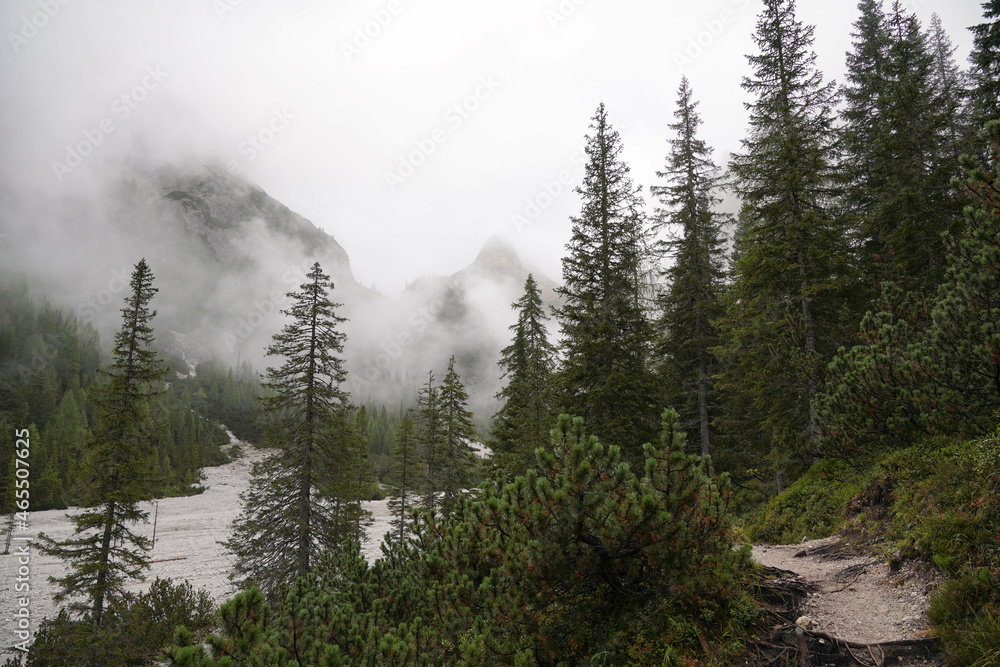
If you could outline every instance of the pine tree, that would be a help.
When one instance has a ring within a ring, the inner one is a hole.
[[[353,422],[347,406],[348,394],[340,387],[346,378],[341,355],[345,336],[338,328],[346,319],[335,314],[340,305],[329,301],[334,285],[317,262],[313,265],[299,291],[288,293],[293,305],[282,313],[292,318],[274,338],[266,353],[285,360],[279,368],[268,368],[265,384],[271,393],[262,399],[263,407],[275,422],[269,439],[279,449],[254,466],[251,488],[243,495],[244,510],[234,522],[232,536],[225,544],[237,559],[234,577],[259,585],[271,595],[282,585],[308,573],[322,550],[340,548],[358,532],[357,516],[335,511],[342,506],[325,499],[348,500],[337,487],[346,479],[333,477],[352,462],[343,459],[357,454],[349,445],[353,437]]]
[[[944,281],[938,291],[932,312],[932,324],[928,331],[929,345],[938,358],[936,381],[942,388],[954,416],[951,427],[966,433],[981,434],[995,428],[1000,399],[1000,253],[1000,119],[988,123],[978,138],[989,147],[990,169],[981,170],[971,158],[964,156],[965,178],[954,180],[975,202],[965,209],[966,224],[963,235],[947,237],[948,267]]]
[[[74,390],[70,389],[66,391],[60,403],[55,416],[43,430],[43,438],[49,448],[58,455],[58,464],[55,472],[62,484],[66,502],[74,502],[77,496],[76,488],[79,483],[75,462],[79,461],[88,441],[90,434],[85,414],[79,407]]]
[[[627,165],[621,160],[622,145],[619,135],[609,124],[606,108],[601,103],[593,118],[585,149],[587,159],[583,183],[575,190],[583,200],[581,215],[572,218],[573,230],[562,262],[564,285],[558,289],[564,304],[555,311],[561,325],[563,362],[560,372],[562,409],[581,416],[605,441],[627,447],[626,458],[639,461],[638,444],[655,438],[658,390],[649,362],[653,331],[645,311],[643,273],[648,260],[649,233],[641,209],[640,187],[633,186]]]
[[[707,456],[711,449],[710,425],[717,404],[712,387],[712,378],[719,369],[713,349],[718,343],[718,334],[714,322],[723,316],[720,296],[724,274],[724,244],[721,226],[724,218],[711,210],[719,200],[715,194],[721,178],[718,168],[711,159],[711,149],[696,135],[701,120],[686,76],[679,85],[675,124],[668,125],[673,132],[665,171],[656,174],[668,184],[652,188],[663,208],[659,209],[660,225],[668,227],[670,236],[663,244],[666,253],[674,261],[665,273],[668,283],[659,300],[662,314],[657,325],[659,336],[657,351],[663,374],[672,390],[667,402],[679,409],[686,428],[698,433],[701,454]]]
[[[122,310],[123,325],[116,335],[111,368],[102,372],[107,381],[93,389],[91,399],[96,415],[93,437],[87,444],[83,470],[86,510],[71,517],[75,527],[74,536],[59,542],[43,536],[43,551],[68,561],[72,572],[57,580],[61,588],[55,600],[82,595],[90,600],[86,605],[74,604],[76,611],[87,612],[92,623],[99,627],[107,603],[121,595],[126,580],[141,577],[149,562],[144,552],[149,548],[149,539],[133,531],[132,526],[148,520],[148,512],[140,509],[139,502],[151,497],[153,474],[150,467],[153,456],[150,446],[149,399],[166,372],[151,347],[154,339],[151,321],[157,311],[149,311],[149,303],[157,291],[153,286],[153,274],[143,258],[135,267],[130,282],[131,291]]]
[[[454,509],[462,492],[473,485],[477,457],[471,445],[477,438],[476,430],[472,422],[473,414],[467,409],[468,395],[455,368],[455,356],[449,359],[449,366],[438,393],[440,415],[443,435],[438,452],[440,456],[440,474],[435,488],[442,493],[441,509],[445,515],[450,514]]]
[[[727,437],[742,439],[744,447],[768,449],[779,460],[790,456],[798,460],[815,452],[819,434],[812,399],[822,385],[822,369],[851,318],[841,292],[850,275],[849,250],[841,222],[829,209],[837,184],[833,124],[834,88],[823,82],[812,51],[813,29],[796,20],[794,0],[766,0],[754,38],[760,53],[748,57],[753,72],[741,84],[756,99],[747,105],[750,112],[749,137],[743,141],[744,153],[732,157],[736,193],[743,199],[737,260],[732,284],[725,296],[727,312],[721,331],[723,342],[719,349],[725,367],[718,386],[725,393]]]
[[[331,505],[334,522],[344,527],[346,537],[342,543],[364,542],[366,532],[372,521],[370,512],[363,507],[362,502],[371,498],[375,481],[369,464],[368,447],[367,409],[363,406],[359,409],[347,408],[339,418],[342,424],[334,429],[333,436],[338,456],[329,464],[324,474],[330,481],[329,486],[320,496]]]
[[[398,543],[404,542],[411,513],[418,505],[419,501],[417,491],[421,487],[420,470],[418,458],[415,426],[413,420],[405,413],[396,432],[395,445],[392,456],[392,470],[388,481],[391,487],[388,507],[392,518],[390,523],[391,527],[387,538]]]
[[[503,349],[498,363],[508,384],[496,396],[505,403],[494,417],[489,445],[492,452],[492,464],[494,475],[499,481],[510,481],[533,464],[535,449],[550,445],[549,433],[555,420],[553,388],[556,350],[549,340],[546,325],[548,318],[544,312],[539,287],[530,273],[525,283],[523,296],[510,306],[519,312],[517,322],[509,328],[515,333],[511,344]]]

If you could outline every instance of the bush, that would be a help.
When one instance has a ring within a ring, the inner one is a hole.
[[[99,665],[103,667],[144,667],[164,658],[162,649],[170,643],[178,625],[203,633],[211,624],[214,617],[214,604],[206,591],[197,591],[187,582],[175,585],[172,581],[156,578],[147,592],[137,594],[127,593],[110,605],[101,626],[96,629],[88,619],[74,619],[63,609],[56,618],[42,621],[27,660],[27,667],[69,667]]]

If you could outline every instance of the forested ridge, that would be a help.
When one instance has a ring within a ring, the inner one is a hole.
[[[796,541],[844,530],[861,546],[889,559],[920,561],[946,579],[933,595],[929,617],[947,664],[979,667],[1000,664],[1000,454],[997,449],[1000,389],[1000,0],[987,0],[966,70],[937,18],[924,26],[902,1],[860,0],[844,83],[829,82],[815,64],[814,27],[799,21],[794,0],[764,0],[744,81],[749,121],[740,151],[720,166],[702,138],[697,91],[683,78],[671,122],[664,122],[665,159],[646,200],[623,157],[623,142],[602,102],[583,137],[586,160],[556,308],[546,312],[535,279],[529,275],[497,367],[505,383],[487,433],[477,428],[457,361],[430,370],[409,406],[356,406],[346,388],[344,319],[334,283],[318,261],[288,298],[283,328],[265,351],[272,364],[261,372],[202,364],[193,377],[172,379],[154,347],[155,280],[145,260],[137,262],[112,355],[104,358],[92,330],[31,299],[24,285],[0,293],[0,360],[6,365],[0,419],[8,429],[32,423],[32,502],[87,504],[74,538],[44,546],[73,566],[61,583],[66,612],[44,625],[27,664],[312,665],[670,665],[803,664],[806,654],[768,652],[782,632],[747,540]],[[242,591],[209,615],[192,590],[160,582],[158,598],[125,595],[122,585],[148,568],[144,542],[127,528],[144,517],[137,503],[156,494],[187,492],[201,466],[219,462],[220,430],[205,418],[223,422],[238,436],[267,447],[226,542]],[[368,564],[359,553],[372,518],[363,501],[387,493],[392,520],[380,560]],[[138,609],[160,610],[178,630],[167,640]],[[149,638],[131,658],[122,657],[123,636]],[[736,216],[718,212],[726,191],[742,202]]]

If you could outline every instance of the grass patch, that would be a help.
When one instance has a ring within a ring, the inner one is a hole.
[[[816,464],[784,491],[773,498],[751,518],[746,527],[746,532],[750,540],[782,544],[800,542],[803,538],[812,539],[826,537],[839,531],[845,522],[845,506],[862,491],[864,480],[861,473],[840,460],[828,459]]]

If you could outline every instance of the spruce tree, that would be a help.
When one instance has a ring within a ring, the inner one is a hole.
[[[944,271],[944,250],[940,234],[954,225],[962,209],[949,182],[955,171],[963,124],[960,113],[963,90],[952,56],[953,49],[938,19],[929,35],[924,33],[915,15],[906,12],[899,0],[894,1],[888,14],[882,15],[881,3],[865,0],[859,5],[863,13],[856,23],[854,52],[848,54],[848,87],[844,89],[846,99],[844,144],[851,180],[847,202],[855,219],[868,299],[876,297],[880,281],[891,280],[926,297],[933,292]]]
[[[143,258],[136,265],[131,277],[129,294],[122,309],[123,323],[116,335],[111,368],[100,371],[106,381],[93,389],[90,400],[96,411],[93,436],[87,444],[82,472],[85,510],[70,517],[75,526],[74,536],[59,542],[42,535],[42,551],[68,561],[70,573],[54,580],[61,586],[55,600],[78,596],[87,597],[87,603],[71,605],[75,611],[87,613],[94,626],[100,625],[107,605],[122,594],[126,581],[141,577],[148,564],[149,539],[133,530],[135,525],[148,520],[148,512],[140,508],[139,503],[150,498],[153,481],[149,397],[155,393],[166,371],[151,348],[154,338],[151,322],[156,313],[148,307],[157,290],[152,286],[154,276]]]
[[[845,197],[848,208],[858,221],[874,208],[878,196],[877,192],[884,182],[885,174],[877,158],[882,139],[888,54],[890,38],[881,0],[860,0],[858,7],[860,15],[854,24],[852,50],[846,53],[846,84],[841,88],[845,104],[842,116],[844,127],[842,142],[846,157],[845,168],[850,182]]]
[[[439,476],[435,488],[442,493],[441,509],[444,514],[450,514],[454,509],[463,491],[474,485],[477,457],[471,445],[477,438],[476,430],[472,422],[473,414],[467,409],[468,395],[455,368],[455,356],[449,359],[449,366],[438,393],[442,435],[438,452],[440,456]]]
[[[943,26],[940,16],[936,12],[932,15],[927,37],[929,50],[933,61],[931,76],[931,85],[937,99],[941,101],[940,111],[945,116],[941,135],[942,147],[939,152],[942,158],[951,161],[957,161],[960,157],[967,135],[976,133],[970,132],[971,125],[970,112],[967,103],[970,92],[970,84],[968,75],[960,69],[954,58],[956,48]]]
[[[335,314],[340,305],[329,301],[334,284],[317,263],[313,265],[299,291],[287,294],[293,304],[282,313],[292,318],[274,338],[266,354],[284,359],[280,368],[268,368],[264,386],[271,392],[262,399],[262,407],[273,421],[270,442],[278,449],[254,467],[250,489],[242,497],[244,508],[233,524],[233,534],[225,544],[236,557],[234,577],[260,586],[271,595],[283,584],[308,573],[323,550],[341,548],[358,534],[358,513],[344,512],[344,486],[353,487],[356,480],[338,476],[358,453],[352,446],[354,425],[347,394],[341,387],[346,378],[341,356],[346,335],[337,329],[346,319]]]
[[[833,344],[852,323],[841,292],[850,276],[849,247],[841,222],[829,208],[838,183],[833,123],[834,87],[823,83],[812,49],[813,28],[797,21],[794,0],[766,0],[754,38],[760,52],[748,57],[752,72],[741,85],[756,98],[748,104],[750,129],[741,154],[734,155],[731,165],[737,193],[742,199],[738,253],[732,284],[726,294],[727,314],[722,324],[723,343],[720,347],[725,369],[718,384],[725,394],[727,436],[743,441],[742,447],[764,448],[780,460],[801,459],[816,452],[818,432],[812,400],[822,384],[822,368],[837,346]]]
[[[886,282],[880,309],[867,315],[862,326],[861,344],[849,350],[843,348],[831,364],[827,389],[818,399],[827,451],[847,458],[877,446],[903,446],[932,434],[957,435],[981,435],[995,428],[1000,399],[1000,322],[997,306],[1000,301],[1000,198],[997,164],[1000,160],[1000,122],[991,122],[981,137],[987,145],[992,167],[982,170],[978,160],[965,156],[962,160],[967,172],[965,181],[956,181],[976,202],[966,208],[964,233],[947,237],[948,269],[933,299],[907,300],[898,285]]]
[[[637,445],[655,438],[658,389],[649,361],[653,329],[647,317],[643,296],[645,267],[648,262],[649,231],[641,211],[641,188],[633,185],[628,167],[621,158],[622,142],[610,123],[603,102],[593,117],[585,149],[587,158],[583,183],[574,191],[582,197],[581,215],[572,218],[572,235],[562,262],[564,284],[558,290],[564,304],[555,310],[561,327],[563,363],[560,372],[562,409],[581,416],[605,441],[626,447],[626,458],[637,462],[642,457]]]
[[[662,207],[658,211],[661,225],[668,228],[669,238],[663,242],[663,250],[674,261],[666,272],[667,284],[659,299],[661,314],[657,327],[659,334],[657,352],[667,384],[672,390],[666,400],[681,413],[685,428],[697,433],[701,454],[707,456],[711,449],[711,422],[717,410],[712,378],[719,369],[713,349],[718,343],[718,334],[714,323],[724,314],[720,299],[724,274],[724,242],[721,228],[724,218],[713,211],[721,176],[711,157],[711,149],[697,135],[701,122],[689,83],[685,76],[679,87],[675,123],[668,125],[673,132],[665,170],[656,174],[668,184],[652,188],[652,194],[658,196]]]
[[[973,48],[970,55],[972,87],[970,93],[970,102],[972,109],[972,122],[977,126],[983,126],[987,121],[1000,118],[1000,0],[985,0],[982,4],[984,22],[970,28],[973,34]]]
[[[404,414],[399,424],[395,439],[395,447],[392,454],[392,467],[388,482],[391,488],[388,508],[392,518],[387,539],[400,544],[404,542],[407,535],[411,512],[418,506],[419,501],[418,490],[421,486],[421,479],[417,448],[417,440],[414,422],[408,414]]]
[[[422,471],[422,482],[423,504],[432,511],[437,505],[437,494],[440,489],[440,483],[442,463],[442,452],[444,434],[440,403],[439,390],[434,384],[434,374],[429,370],[427,384],[420,389],[418,396],[418,414],[419,428],[417,437]]]
[[[496,396],[505,403],[494,417],[489,445],[492,452],[492,466],[494,474],[499,481],[510,481],[533,465],[535,449],[550,445],[549,433],[555,420],[553,383],[556,351],[549,339],[546,324],[548,318],[544,311],[539,287],[530,273],[525,283],[523,296],[510,306],[519,312],[517,322],[509,328],[514,334],[511,344],[503,349],[498,363],[508,384]]]

